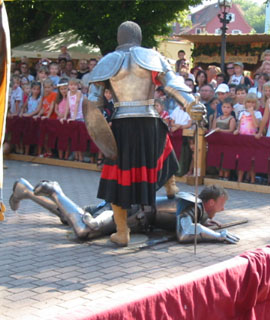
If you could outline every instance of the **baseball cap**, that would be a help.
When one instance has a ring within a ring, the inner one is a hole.
[[[218,93],[218,92],[225,93],[229,92],[230,91],[228,85],[224,83],[221,83],[217,88],[215,92]]]
[[[240,67],[244,68],[244,66],[242,62],[234,62],[234,65],[240,66]]]

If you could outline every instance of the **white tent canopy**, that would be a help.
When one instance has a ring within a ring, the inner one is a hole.
[[[71,30],[63,32],[56,35],[48,37],[32,42],[12,48],[12,57],[16,58],[25,56],[29,58],[46,58],[57,59],[60,53],[61,53],[60,49],[62,45],[68,46],[67,47],[72,59],[85,59],[101,57],[101,54],[99,48],[89,45],[84,45],[82,41],[78,39],[78,36]]]

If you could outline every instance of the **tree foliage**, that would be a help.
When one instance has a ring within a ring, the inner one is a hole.
[[[244,16],[246,20],[249,24],[256,32],[257,33],[264,33],[265,25],[265,4],[259,5],[255,1],[251,0],[234,0],[234,3],[238,4],[244,13]]]
[[[143,45],[147,47],[152,47],[156,45],[155,36],[165,35],[172,31],[169,22],[180,18],[179,12],[186,9],[190,6],[200,4],[202,0],[192,0],[186,1],[182,0],[172,1],[168,0],[158,1],[139,0],[89,1],[74,0],[70,1],[48,1],[32,0],[26,1],[17,0],[10,2],[5,2],[10,23],[12,47],[42,38],[63,31],[73,29],[83,41],[86,44],[92,44],[98,46],[103,54],[110,52],[116,47],[116,37],[117,29],[120,23],[127,20],[131,20],[136,22],[141,26],[143,34]]]

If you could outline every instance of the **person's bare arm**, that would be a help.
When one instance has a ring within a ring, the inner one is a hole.
[[[264,129],[267,123],[267,122],[269,119],[270,112],[269,111],[269,106],[270,102],[269,99],[268,99],[265,105],[265,108],[263,116],[261,122],[260,121],[259,132],[254,136],[259,139],[262,135]]]

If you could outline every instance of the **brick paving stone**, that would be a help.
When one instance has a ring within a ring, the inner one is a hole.
[[[42,179],[57,180],[69,197],[81,206],[100,203],[95,195],[100,173],[81,170],[12,161],[6,161],[9,170],[5,170],[4,191],[4,200],[7,207],[6,220],[0,224],[1,235],[0,244],[0,320],[51,320],[60,315],[78,310],[100,311],[108,307],[114,307],[119,303],[141,297],[142,293],[146,294],[155,290],[160,290],[170,283],[174,284],[175,278],[236,256],[247,250],[253,249],[267,245],[270,237],[269,230],[270,218],[269,214],[270,204],[268,195],[242,191],[228,190],[229,196],[225,211],[217,214],[217,220],[228,219],[249,218],[248,223],[230,228],[231,232],[240,235],[241,241],[236,246],[217,243],[198,243],[196,257],[192,244],[181,245],[174,241],[164,243],[142,251],[135,251],[120,249],[107,245],[93,244],[89,241],[84,243],[75,241],[74,235],[68,226],[64,226],[57,217],[31,201],[22,201],[17,212],[12,212],[8,206],[8,200],[14,181],[20,177],[24,177],[34,185]],[[193,191],[195,187],[179,184],[181,191]],[[159,194],[164,196],[164,190],[160,190]]]

